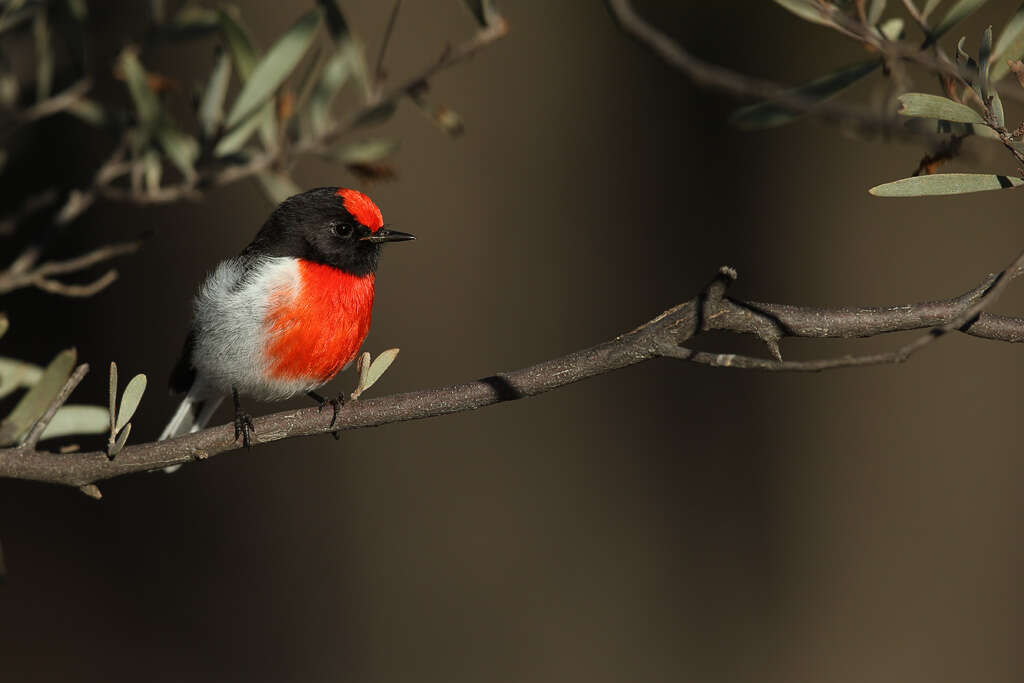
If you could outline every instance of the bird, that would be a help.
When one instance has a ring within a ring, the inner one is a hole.
[[[414,235],[394,230],[384,224],[380,209],[366,194],[350,188],[320,187],[289,197],[274,209],[251,242],[237,256],[221,261],[202,283],[194,300],[192,325],[181,356],[171,375],[171,391],[186,394],[160,436],[160,441],[203,429],[227,395],[233,397],[235,438],[249,448],[253,431],[252,418],[242,410],[240,395],[263,401],[280,401],[305,392],[322,406],[331,403],[336,418],[342,399],[326,400],[315,391],[353,363],[370,329],[378,262],[383,244],[416,239]]]

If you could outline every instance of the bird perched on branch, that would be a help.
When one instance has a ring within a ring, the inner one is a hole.
[[[383,243],[415,239],[413,235],[385,228],[380,211],[370,198],[357,190],[328,187],[311,190],[285,200],[274,210],[251,243],[238,256],[221,262],[202,285],[194,303],[194,318],[184,351],[171,378],[171,390],[188,393],[160,437],[161,441],[204,428],[223,399],[232,394],[235,408],[235,438],[250,446],[252,419],[241,408],[239,395],[270,401],[285,399],[304,391],[323,405],[332,403],[336,418],[341,399],[327,400],[314,392],[348,366],[356,356],[370,328],[377,265]]]

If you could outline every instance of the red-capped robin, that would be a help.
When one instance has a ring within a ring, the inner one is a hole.
[[[204,428],[228,393],[234,397],[236,436],[248,447],[253,424],[239,404],[240,394],[267,401],[282,400],[304,391],[323,405],[327,402],[314,391],[352,363],[370,329],[376,270],[383,243],[415,239],[413,235],[385,228],[380,210],[368,196],[356,190],[330,187],[311,190],[285,200],[274,210],[251,243],[238,256],[221,262],[203,283],[195,299],[193,326],[171,380],[171,390],[188,393],[160,436],[163,440]],[[330,401],[337,412],[338,401]]]

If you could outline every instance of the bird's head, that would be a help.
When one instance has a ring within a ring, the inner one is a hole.
[[[384,226],[380,210],[368,196],[356,190],[336,187],[316,188],[291,197],[279,205],[265,223],[250,248],[271,256],[291,256],[329,265],[358,276],[366,275],[375,271],[381,247],[385,243],[415,239],[413,235],[396,231]]]

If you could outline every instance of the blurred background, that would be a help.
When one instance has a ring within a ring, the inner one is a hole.
[[[408,681],[1018,681],[1022,618],[1020,349],[955,335],[931,346],[904,365],[799,375],[711,369],[668,360],[647,363],[527,400],[443,418],[273,444],[187,466],[173,476],[140,474],[103,483],[100,503],[67,488],[0,480],[0,532],[9,578],[0,588],[0,669],[10,681]],[[992,193],[954,198],[884,200],[868,196],[868,187],[912,173],[925,148],[858,139],[816,122],[747,134],[726,123],[738,100],[696,88],[618,30],[601,2],[524,0],[502,6],[512,32],[468,62],[432,79],[432,96],[464,117],[465,135],[452,141],[406,102],[379,133],[401,138],[396,181],[367,184],[330,164],[303,160],[293,173],[300,186],[355,185],[374,196],[389,223],[420,238],[384,254],[369,351],[401,346],[401,357],[370,393],[377,396],[491,375],[599,343],[694,295],[723,263],[738,268],[737,297],[798,304],[882,305],[953,296],[1005,266],[1021,247],[1019,193]],[[102,201],[78,222],[53,257],[152,232],[140,253],[119,261],[120,281],[83,302],[22,289],[1,301],[12,322],[2,354],[41,363],[72,344],[93,368],[74,400],[104,404],[108,361],[151,378],[131,440],[153,440],[178,402],[162,390],[188,327],[193,289],[214,264],[244,247],[272,208],[251,180],[211,191],[202,201],[150,208]],[[643,15],[704,58],[752,74],[795,84],[865,57],[861,47],[790,15],[773,3],[637,2]],[[4,199],[56,182],[83,182],[113,143],[83,125],[55,116],[19,136],[35,161],[0,179]],[[406,0],[398,18],[387,69],[397,83],[473,33],[473,20],[456,1]],[[95,63],[108,64],[148,27],[145,2],[90,3]],[[214,59],[212,42],[161,46],[146,54],[146,65],[187,85],[206,77]],[[267,47],[310,3],[245,0],[238,3],[259,44]],[[347,0],[342,6],[374,56],[392,4]],[[897,336],[858,342],[784,341],[783,354],[795,359],[895,347]],[[971,141],[951,170],[1009,170],[999,151]],[[973,46],[985,25],[1003,23],[1019,3],[995,0],[961,26]],[[752,340],[719,335],[700,339],[701,348],[764,353]],[[97,83],[97,96],[125,97],[113,77]],[[1018,287],[996,307],[1010,313],[1024,304]],[[853,94],[868,101],[881,81],[877,76]],[[920,89],[935,92],[933,77],[915,74]],[[349,389],[354,378],[343,374],[332,389]],[[252,405],[257,414],[285,407]]]

